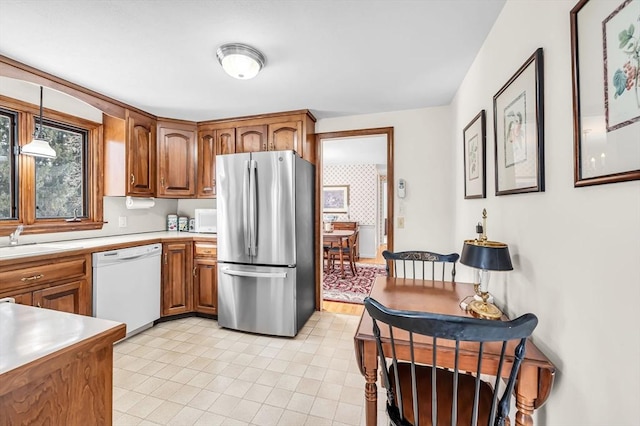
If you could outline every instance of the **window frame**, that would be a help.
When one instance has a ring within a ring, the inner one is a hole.
[[[19,175],[19,167],[18,160],[19,154],[16,152],[18,130],[18,113],[16,112],[0,106],[0,111],[2,115],[9,118],[11,126],[11,137],[8,162],[13,166],[11,168],[13,171],[10,177],[10,184],[11,198],[10,202],[12,211],[12,218],[6,220],[14,220],[13,216],[17,210],[19,215],[19,204],[18,193],[19,195],[18,181],[15,177]]]
[[[9,235],[20,224],[24,225],[23,234],[41,234],[101,229],[103,225],[103,199],[102,168],[103,150],[102,143],[103,125],[89,120],[49,109],[43,108],[43,115],[46,124],[47,120],[57,123],[83,129],[88,131],[86,159],[87,158],[85,178],[87,190],[86,199],[87,205],[86,218],[81,218],[80,222],[67,222],[64,218],[44,219],[36,219],[35,208],[35,158],[30,156],[18,154],[18,219],[0,220],[0,235]],[[0,107],[4,109],[18,113],[17,123],[18,139],[18,146],[22,147],[32,139],[36,123],[39,117],[39,106],[4,96],[0,95]]]

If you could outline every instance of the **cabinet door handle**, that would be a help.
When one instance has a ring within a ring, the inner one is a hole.
[[[37,304],[38,309],[39,308],[41,308],[41,305],[39,301]]]
[[[267,143],[264,143],[263,146],[263,151],[266,151],[267,149]]]
[[[132,173],[130,177],[131,177],[130,181],[131,185],[135,184],[135,177],[133,173]]]
[[[161,177],[161,185],[164,189],[165,185],[165,181],[164,177]]]
[[[21,278],[22,283],[23,282],[27,282],[37,280],[44,277],[44,275],[43,274],[39,274],[37,275],[33,275],[35,276]]]
[[[166,266],[167,262],[167,253],[165,253],[164,256],[164,263]]]
[[[270,150],[274,151],[272,150],[274,150],[274,145],[272,142],[270,145]]]
[[[197,268],[195,267],[194,266],[192,273],[192,274],[195,278],[196,274]]]
[[[202,189],[205,191],[211,191],[214,189],[211,187],[206,187]]]

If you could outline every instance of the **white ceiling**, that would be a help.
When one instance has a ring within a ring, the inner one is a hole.
[[[466,72],[503,6],[505,0],[281,0],[262,1],[216,0],[128,0],[0,0],[0,54],[19,61],[159,116],[198,121],[309,108],[317,118],[394,111],[449,104]],[[220,44],[238,42],[252,45],[264,53],[268,63],[254,80],[237,80],[225,75],[215,57],[215,50]]]

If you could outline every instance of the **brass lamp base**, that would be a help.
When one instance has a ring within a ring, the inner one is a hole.
[[[467,309],[471,315],[477,318],[493,320],[497,320],[501,318],[503,314],[501,310],[497,307],[494,304],[476,300],[473,300],[468,304]]]

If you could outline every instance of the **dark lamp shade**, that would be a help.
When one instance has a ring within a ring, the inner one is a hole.
[[[464,265],[483,270],[498,271],[502,271],[513,270],[508,247],[506,244],[497,242],[489,241],[466,240],[461,253],[460,262]]]

